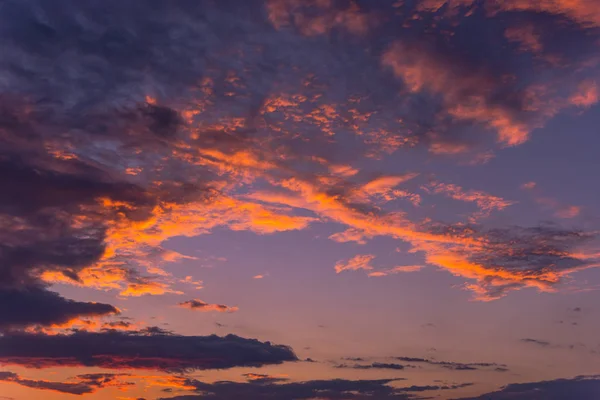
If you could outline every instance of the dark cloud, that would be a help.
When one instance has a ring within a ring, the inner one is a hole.
[[[347,368],[367,370],[368,369],[381,369],[398,370],[402,370],[406,368],[406,366],[400,364],[390,363],[383,363],[375,362],[370,364],[351,364],[353,365],[342,364],[336,365],[335,368]]]
[[[411,357],[392,357],[396,360],[405,362],[420,363],[438,366],[442,367],[442,368],[460,371],[467,371],[472,370],[487,369],[491,368],[496,371],[502,372],[506,369],[506,365],[502,364],[494,363],[464,363],[449,361],[442,361],[430,359]]]
[[[65,324],[78,317],[87,317],[104,316],[119,313],[118,309],[107,304],[88,302],[82,302],[66,299],[53,292],[35,287],[20,289],[10,289],[0,290],[0,331],[12,330],[37,325],[45,326]]]
[[[230,313],[235,312],[239,309],[236,307],[232,307],[221,304],[210,304],[198,299],[193,299],[179,303],[179,307],[187,308],[193,310],[205,312],[226,312]]]
[[[530,338],[525,338],[521,339],[521,342],[533,344],[542,347],[548,347],[551,345],[550,342],[547,341]]]
[[[297,361],[296,357],[290,348],[252,339],[247,339],[232,335],[221,337],[215,335],[209,336],[182,336],[168,333],[158,328],[142,331],[128,332],[108,331],[93,333],[80,331],[69,334],[51,335],[19,333],[3,335],[0,339],[0,362],[4,364],[38,368],[69,366],[93,366],[118,369],[148,369],[173,371],[215,369],[223,369],[242,366],[255,367],[271,364],[279,364],[286,361]]]
[[[359,380],[355,381],[337,379],[333,380],[320,380],[301,382],[295,382],[276,384],[268,382],[255,382],[241,383],[224,381],[211,384],[189,379],[187,383],[196,387],[199,394],[177,396],[171,399],[178,400],[215,399],[230,400],[243,398],[249,400],[268,399],[277,400],[322,398],[351,400],[360,399],[416,399],[421,398],[414,393],[430,391],[450,390],[471,385],[470,383],[457,385],[441,386],[436,385],[428,386],[393,387],[388,385],[396,380],[387,379],[379,380]]]
[[[600,379],[597,377],[586,377],[582,376],[571,379],[560,379],[530,383],[511,384],[498,391],[485,394],[478,397],[466,398],[462,398],[459,400],[546,400],[569,400],[573,399],[584,400],[594,400],[600,397]]]
[[[247,373],[242,375],[249,381],[259,384],[268,384],[275,383],[284,382],[289,380],[289,378],[284,377],[272,376],[264,374]]]
[[[66,382],[26,379],[13,372],[0,372],[0,381],[9,382],[34,389],[45,390],[74,395],[83,395],[93,393],[100,389],[107,387],[112,387],[125,388],[134,384],[131,382],[126,382],[120,379],[128,375],[118,374],[92,374],[78,375]]]

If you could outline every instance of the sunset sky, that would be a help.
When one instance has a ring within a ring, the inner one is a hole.
[[[0,400],[68,399],[111,400],[291,400],[438,399],[483,400],[600,400],[600,157],[600,1],[583,0],[0,0]]]

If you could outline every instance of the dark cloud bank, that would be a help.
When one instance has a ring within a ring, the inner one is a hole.
[[[286,361],[297,361],[297,357],[290,348],[252,339],[247,339],[232,335],[221,337],[215,335],[209,336],[184,336],[167,333],[158,329],[152,329],[144,331],[129,332],[109,331],[97,333],[79,331],[71,334],[50,335],[21,333],[7,334],[0,337],[0,364],[17,365],[33,368],[46,368],[66,366],[97,367],[116,369],[146,369],[170,371],[179,371],[213,369],[224,369],[243,366],[256,367],[271,364],[279,364]]]

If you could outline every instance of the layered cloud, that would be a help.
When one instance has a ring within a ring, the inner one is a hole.
[[[123,332],[113,330],[94,333],[81,331],[69,334],[48,335],[37,333],[22,333],[6,334],[0,338],[0,364],[36,368],[77,367],[100,367],[114,369],[136,369],[174,371],[221,369],[244,366],[253,367],[298,360],[290,348],[252,339],[247,339],[233,335],[223,337],[215,336],[182,336],[155,330]]]
[[[508,370],[506,365],[497,363],[477,362],[471,362],[465,363],[461,362],[438,360],[414,357],[393,357],[393,359],[404,362],[408,362],[418,364],[426,364],[457,371],[467,371],[483,369],[492,370],[499,372],[505,372]]]
[[[0,291],[0,331],[7,331],[38,326],[56,326],[67,325],[71,322],[76,321],[81,317],[99,317],[119,314],[118,309],[108,304],[89,302],[82,302],[66,299],[56,293],[37,287],[30,287],[22,289],[6,289]]]
[[[334,267],[337,274],[344,271],[368,270],[372,270],[371,262],[376,256],[368,254],[366,255],[357,255],[345,261],[343,260],[338,261]]]
[[[318,380],[301,382],[279,383],[257,380],[245,383],[231,382],[216,382],[211,384],[193,380],[189,382],[195,386],[199,394],[183,395],[171,397],[175,400],[220,399],[242,398],[251,400],[266,399],[281,400],[293,398],[298,399],[310,399],[319,398],[352,400],[357,399],[415,399],[424,398],[417,393],[431,391],[450,390],[471,385],[469,384],[395,387],[389,385],[396,380],[385,379],[379,380],[358,380],[354,381],[339,379],[333,380]]]
[[[36,380],[24,378],[13,372],[0,372],[0,381],[12,383],[33,389],[53,391],[55,392],[74,395],[82,395],[94,393],[99,390],[108,387],[114,387],[122,389],[135,384],[132,382],[123,381],[123,378],[129,375],[113,374],[107,374],[103,373],[78,375],[69,380],[64,382],[43,380]]]
[[[203,312],[213,312],[230,313],[238,311],[238,307],[232,307],[221,304],[210,304],[198,299],[193,299],[180,303],[179,306],[185,308],[192,310]]]
[[[489,393],[476,397],[459,399],[462,400],[539,400],[566,400],[575,398],[583,400],[591,400],[596,398],[600,392],[600,379],[595,376],[582,376],[571,379],[559,379],[546,381],[527,383],[510,384],[498,391]]]

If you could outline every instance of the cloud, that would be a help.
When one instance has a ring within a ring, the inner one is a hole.
[[[373,268],[369,263],[376,257],[373,255],[366,254],[368,255],[357,255],[346,261],[341,260],[336,263],[335,268],[336,273],[340,273],[344,271],[354,271],[362,269],[365,270],[372,270]]]
[[[430,359],[411,357],[393,357],[393,359],[404,362],[429,364],[430,365],[439,366],[443,368],[458,371],[466,371],[484,369],[491,369],[498,372],[507,372],[506,365],[502,364],[494,363],[477,362],[473,363],[466,363],[450,361],[442,361]]]
[[[116,369],[138,369],[172,371],[215,369],[224,369],[243,366],[254,367],[297,360],[292,350],[288,347],[230,335],[223,337],[215,336],[182,336],[151,329],[144,331],[123,332],[111,330],[96,333],[80,331],[69,334],[50,335],[27,333],[6,334],[0,338],[0,363],[7,365],[16,365],[31,368],[81,367],[98,367]]]
[[[522,340],[521,338],[521,342],[533,344],[542,347],[546,347],[550,346],[550,343],[546,341],[536,339],[528,338],[523,338]]]
[[[451,390],[471,385],[465,384],[442,386],[436,385],[426,386],[394,387],[387,385],[397,380],[384,379],[380,380],[358,380],[354,381],[339,379],[331,380],[318,380],[301,382],[275,383],[268,381],[254,381],[243,383],[224,381],[225,382],[206,383],[195,380],[190,380],[191,384],[196,386],[196,390],[201,394],[176,396],[173,400],[222,399],[243,398],[248,400],[269,399],[275,400],[324,398],[331,399],[416,399],[420,398],[414,393],[430,391]]]
[[[65,325],[82,317],[100,317],[114,315],[119,313],[118,309],[108,304],[89,302],[81,302],[64,298],[56,293],[37,287],[30,287],[22,289],[8,289],[0,290],[0,332],[39,326],[56,326]]]
[[[371,272],[367,275],[370,277],[380,277],[387,276],[391,274],[417,272],[424,268],[420,265],[410,265],[408,266],[399,266],[391,268],[387,270],[383,270]]]
[[[355,364],[351,365],[343,364],[336,365],[335,368],[346,368],[366,370],[369,369],[377,369],[402,370],[406,368],[404,365],[392,363],[383,363],[375,362],[370,364]]]
[[[597,398],[600,391],[600,379],[593,377],[580,376],[572,379],[560,379],[528,383],[520,383],[510,384],[498,391],[489,393],[476,397],[458,399],[461,400],[538,400],[569,400],[574,398],[584,400],[592,400]]]
[[[490,12],[517,11],[523,11],[534,12],[542,14],[546,13],[552,15],[560,16],[568,18],[585,26],[596,26],[600,25],[600,8],[597,3],[589,0],[567,1],[569,0],[550,0],[531,3],[514,0],[493,0],[486,4]],[[464,8],[468,9],[473,6],[476,2],[475,0],[423,0],[418,8],[422,11],[436,12],[446,7],[451,11],[455,11],[459,8]]]
[[[471,202],[476,204],[480,211],[473,216],[475,220],[479,218],[486,217],[493,211],[500,211],[516,203],[481,191],[473,190],[465,190],[461,187],[457,185],[438,182],[434,182],[425,187],[426,190],[436,194],[442,194],[453,199],[466,202]]]
[[[34,389],[45,390],[74,395],[82,395],[94,393],[102,388],[113,387],[123,389],[134,384],[120,379],[129,375],[125,374],[112,374],[102,373],[78,375],[65,382],[26,379],[13,372],[4,371],[0,373],[0,381],[12,383]]]
[[[522,50],[534,53],[541,53],[543,50],[543,44],[534,24],[525,24],[520,26],[514,26],[508,27],[505,31],[505,36],[509,41],[518,43]]]
[[[265,383],[273,383],[284,382],[290,379],[285,376],[272,376],[264,374],[247,373],[242,375],[249,381],[251,382],[264,384]]]
[[[382,64],[391,69],[395,76],[401,79],[410,93],[417,93],[427,91],[442,98],[447,116],[455,119],[481,123],[496,131],[498,136],[498,141],[508,145],[519,145],[528,139],[530,129],[519,113],[508,105],[493,101],[500,88],[493,83],[493,78],[484,71],[474,70],[473,66],[466,64],[464,60],[453,59],[448,55],[433,50],[430,45],[424,43],[420,44],[395,41],[382,56]],[[438,146],[433,148],[436,153],[453,152],[454,145],[450,145],[450,150],[442,141],[438,141]]]
[[[593,265],[593,261],[577,253],[577,249],[589,243],[594,235],[575,230],[563,229],[554,225],[541,225],[537,227],[515,227],[487,230],[482,230],[479,226],[433,224],[431,229],[461,238],[470,238],[477,244],[469,248],[458,245],[440,245],[433,243],[422,243],[428,263],[441,266],[456,275],[477,279],[478,283],[468,288],[475,291],[481,300],[491,300],[504,296],[508,291],[528,287],[535,287],[543,291],[553,291],[555,286],[563,282],[563,277],[574,271]]]
[[[221,304],[210,304],[198,299],[193,299],[179,303],[179,306],[185,308],[192,310],[203,312],[211,312],[232,313],[238,311],[238,307],[231,307]]]
[[[367,33],[371,24],[375,22],[369,15],[364,12],[354,3],[349,3],[347,7],[340,9],[335,8],[332,2],[328,1],[300,2],[293,0],[266,0],[266,7],[270,22],[278,29],[292,26],[303,34],[308,36],[321,35],[335,29],[346,31],[351,34],[360,35]]]
[[[473,291],[479,300],[493,300],[504,296],[510,291],[530,287],[545,291],[553,291],[570,273],[595,266],[594,256],[586,256],[582,249],[596,239],[592,232],[563,228],[549,223],[528,227],[517,226],[489,229],[479,224],[433,222],[427,219],[421,222],[412,222],[404,212],[388,212],[365,204],[351,202],[342,190],[338,190],[326,183],[314,182],[308,179],[292,178],[276,183],[282,188],[277,191],[261,191],[252,193],[249,198],[271,204],[284,204],[294,208],[310,210],[324,219],[339,223],[353,230],[352,235],[362,233],[364,237],[388,236],[408,242],[411,246],[410,252],[423,252],[426,263],[440,267],[455,275],[475,281],[465,287]],[[338,261],[337,272],[349,269],[371,269],[372,255],[360,255],[355,259]]]
[[[555,0],[532,5],[512,1],[483,6],[470,0],[428,1],[391,8],[387,1],[367,7],[320,0],[307,4],[292,0],[267,1],[262,8],[245,3],[231,8],[213,4],[160,4],[155,7],[112,0],[99,4],[33,1],[4,3],[0,21],[0,44],[8,60],[0,65],[3,86],[0,106],[0,291],[30,293],[57,306],[46,322],[37,317],[19,327],[114,313],[113,306],[58,300],[47,285],[68,284],[134,296],[179,293],[162,264],[178,261],[161,247],[170,237],[203,235],[220,228],[266,235],[305,229],[324,220],[344,225],[344,232],[332,235],[332,240],[362,242],[380,235],[406,241],[430,263],[476,282],[471,288],[483,299],[499,298],[508,291],[530,286],[549,291],[566,275],[591,263],[570,254],[579,241],[556,244],[559,253],[534,246],[519,249],[521,266],[506,264],[506,243],[498,243],[498,234],[484,229],[447,226],[442,234],[421,221],[411,221],[403,211],[384,212],[385,202],[403,198],[418,206],[421,196],[398,187],[415,174],[386,174],[364,181],[355,160],[387,157],[398,149],[425,146],[434,154],[455,154],[490,145],[484,135],[470,135],[482,127],[494,133],[501,146],[525,143],[532,131],[567,107],[588,107],[596,101],[591,83],[597,70],[597,34],[588,28],[597,25],[596,6]],[[527,20],[532,11],[548,14],[546,30],[535,24],[530,32],[505,33],[519,17]],[[514,40],[544,54],[539,60],[524,62],[522,47],[489,45],[490,41]],[[463,189],[460,195],[494,210],[505,206],[499,202]],[[489,38],[473,43],[470,22],[492,24]],[[486,11],[458,23],[451,13],[480,5]],[[426,18],[409,18],[416,13],[439,12],[445,24],[429,26]],[[553,73],[535,73],[541,62]],[[450,22],[456,34],[448,35],[445,23]],[[548,66],[546,56],[554,56],[558,63]],[[413,33],[428,30],[427,39]],[[240,29],[224,32],[232,23]],[[540,35],[536,44],[529,33]],[[562,24],[566,17],[576,24]]]
[[[598,85],[593,81],[587,81],[581,83],[578,88],[576,93],[573,94],[569,99],[569,100],[573,105],[584,108],[588,108],[599,102]]]
[[[521,188],[528,191],[532,194],[534,201],[545,209],[553,211],[554,217],[561,219],[567,219],[574,218],[580,215],[583,207],[566,204],[552,197],[543,195],[541,190],[537,188],[536,182],[530,182],[522,185]]]

